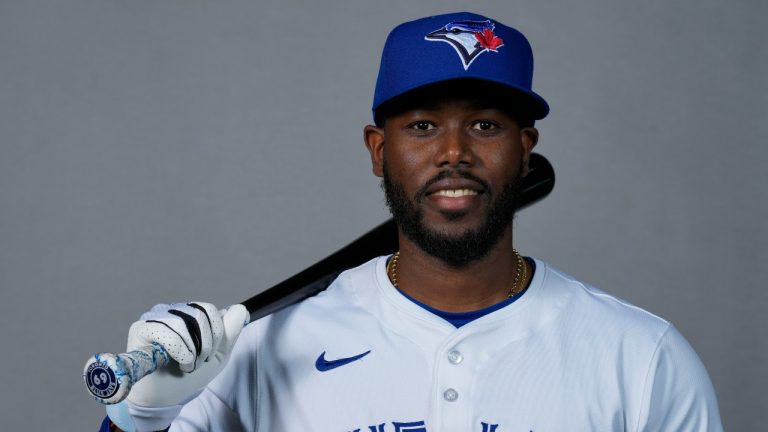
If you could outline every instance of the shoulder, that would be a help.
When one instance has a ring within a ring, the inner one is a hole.
[[[246,325],[237,339],[226,367],[209,386],[209,390],[228,407],[239,412],[256,398],[259,390],[257,385],[260,376],[270,370],[279,370],[284,367],[290,368],[296,363],[311,364],[316,356],[323,350],[320,342],[332,338],[349,343],[354,343],[356,335],[360,338],[367,338],[375,321],[358,304],[355,291],[375,282],[376,258],[368,263],[341,273],[325,291]]]
[[[359,298],[362,292],[373,291],[373,287],[377,285],[376,269],[379,260],[383,260],[387,257],[377,257],[359,266],[345,271],[338,275],[327,288],[314,296],[260,319],[248,325],[244,330],[244,336],[254,342],[253,338],[259,339],[264,336],[264,332],[272,332],[278,327],[283,327],[289,324],[299,330],[304,326],[314,327],[321,326],[333,326],[337,323],[343,323],[345,319],[358,318],[366,312],[360,305]],[[328,319],[331,315],[334,319]]]
[[[601,328],[610,328],[620,332],[649,333],[657,342],[671,325],[668,321],[646,310],[616,296],[608,293],[588,283],[581,281],[543,261],[537,259],[537,271],[542,271],[542,290],[547,297],[554,298],[567,297],[569,306],[563,312],[566,319],[587,322],[594,326]]]
[[[646,370],[659,346],[672,327],[668,321],[656,315],[567,274],[542,261],[537,260],[537,270],[539,282],[538,290],[531,313],[557,315],[548,327],[549,334],[554,335],[579,352],[588,352],[618,361],[628,361],[634,365],[636,371]]]
[[[560,300],[563,305],[556,330],[564,333],[564,340],[579,344],[577,351],[592,353],[594,361],[622,364],[623,381],[629,388],[642,391],[632,393],[641,400],[629,417],[637,419],[636,430],[674,430],[679,431],[722,430],[713,386],[701,361],[693,349],[683,336],[669,321],[567,274],[542,261],[537,260],[537,272],[541,269],[543,297],[551,304]]]

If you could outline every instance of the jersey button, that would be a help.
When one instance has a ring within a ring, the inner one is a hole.
[[[458,398],[458,393],[455,389],[451,388],[450,388],[446,390],[445,391],[443,395],[445,400],[449,401],[450,402],[456,401]]]
[[[456,365],[462,362],[464,358],[463,357],[462,353],[456,350],[453,350],[448,353],[448,358],[449,362]]]

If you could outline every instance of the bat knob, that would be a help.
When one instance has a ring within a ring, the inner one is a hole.
[[[101,353],[93,356],[87,361],[83,373],[85,384],[88,390],[96,400],[104,404],[112,404],[117,403],[125,398],[128,394],[133,384],[130,375],[120,374],[121,368],[119,364],[122,362],[119,356],[111,353]]]
[[[100,353],[93,356],[86,362],[83,372],[83,378],[87,389],[96,400],[103,404],[117,404],[127,397],[133,385],[142,378],[169,363],[171,358],[160,345],[152,345],[141,349],[122,354]]]

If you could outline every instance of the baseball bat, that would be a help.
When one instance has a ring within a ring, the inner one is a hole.
[[[259,319],[314,295],[326,289],[339,274],[346,269],[358,266],[377,256],[393,253],[398,249],[397,228],[393,220],[390,219],[377,227],[320,261],[285,280],[246,300],[242,303],[250,313],[250,322]],[[168,364],[172,359],[161,345],[155,344],[123,354],[103,353],[96,354],[89,359],[84,368],[83,376],[87,389],[96,400],[104,404],[113,404],[122,401],[129,393],[132,386],[143,377]],[[518,210],[529,206],[547,196],[553,188],[555,180],[554,171],[548,160],[535,152],[530,158],[528,175],[524,177],[520,198],[517,206]]]

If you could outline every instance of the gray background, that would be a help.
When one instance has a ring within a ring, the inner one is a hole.
[[[3,343],[0,393],[1,429],[96,430],[104,411],[88,397],[81,382],[82,363],[96,350],[122,350],[128,325],[153,303],[201,299],[222,305],[237,302],[305,267],[388,217],[375,179],[362,143],[381,47],[389,29],[402,21],[437,13],[471,8],[522,30],[532,42],[537,61],[534,85],[552,106],[552,115],[538,124],[542,136],[537,150],[554,162],[559,184],[550,198],[521,214],[516,221],[516,244],[525,253],[547,259],[562,269],[674,322],[700,354],[715,383],[725,427],[733,431],[764,430],[768,417],[768,347],[766,343],[766,228],[768,152],[768,53],[765,32],[768,7],[761,1],[472,1],[311,2],[70,0],[49,2],[0,0],[0,339]]]

